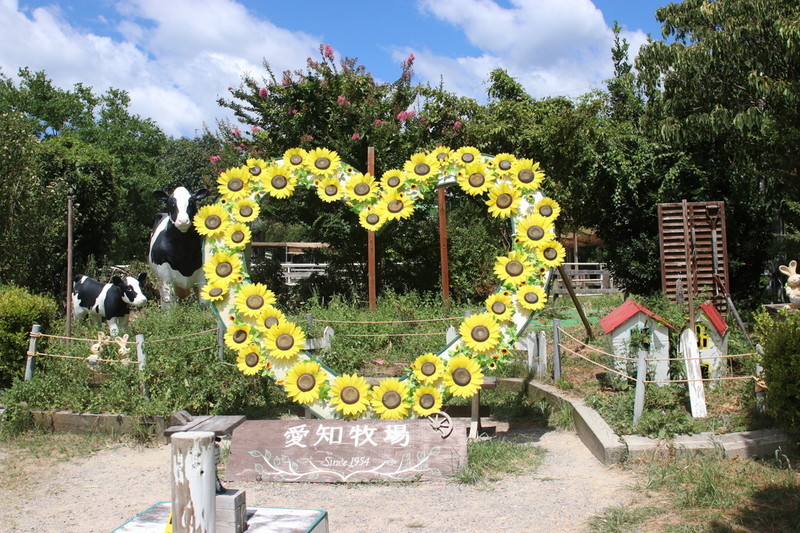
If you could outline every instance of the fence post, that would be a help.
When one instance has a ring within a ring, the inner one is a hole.
[[[144,373],[146,364],[146,353],[144,350],[144,334],[136,334],[136,350],[140,376],[142,395],[148,400],[150,400],[149,393],[147,389],[146,381]]]
[[[553,375],[555,380],[561,379],[561,367],[560,360],[561,356],[560,341],[560,319],[553,319]]]
[[[546,334],[544,330],[539,332],[538,350],[538,354],[539,364],[537,375],[541,378],[547,374],[548,361],[547,363],[547,349]]]
[[[216,524],[216,509],[215,500],[216,472],[214,442],[214,433],[209,431],[197,431],[195,432],[179,432],[172,435],[171,440],[172,486],[171,494],[172,508],[172,521],[174,533],[214,533]]]
[[[41,329],[41,325],[37,324],[33,324],[30,336],[28,354],[27,354],[24,380],[27,381],[32,379],[35,366],[35,355],[37,352],[37,343]]]
[[[225,355],[224,346],[224,334],[221,326],[217,323],[217,344],[218,358],[220,362],[224,361],[224,353]]]
[[[538,337],[535,332],[531,332],[526,338],[527,360],[527,366],[529,372],[534,372],[534,367],[536,370],[536,374],[539,374],[538,362],[535,358],[534,354],[538,352]]]
[[[456,330],[455,326],[450,325],[447,329],[445,333],[446,337],[445,339],[445,343],[446,345],[450,345],[458,336],[457,330]]]
[[[645,395],[645,384],[647,368],[647,362],[646,357],[649,353],[644,350],[639,350],[638,354],[637,371],[635,393],[635,397],[633,419],[633,424],[637,423],[643,412]]]

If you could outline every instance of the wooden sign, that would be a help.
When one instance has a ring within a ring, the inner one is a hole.
[[[276,420],[247,421],[235,429],[232,437],[230,453],[224,479],[232,481],[342,482],[387,481],[410,481],[436,479],[452,475],[466,464],[467,425],[465,421],[451,419],[444,414],[432,418],[409,420]]]

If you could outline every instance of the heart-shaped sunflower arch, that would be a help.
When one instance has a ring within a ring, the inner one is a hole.
[[[522,330],[546,301],[544,282],[548,271],[562,262],[566,251],[555,239],[554,222],[561,210],[556,202],[541,195],[539,188],[545,176],[538,163],[508,154],[487,157],[471,146],[453,150],[443,147],[415,154],[399,169],[388,170],[379,180],[356,171],[331,150],[319,148],[308,151],[293,147],[276,160],[248,159],[246,165],[225,171],[218,177],[219,202],[200,208],[193,224],[205,237],[204,266],[207,282],[200,295],[211,301],[224,328],[226,345],[238,353],[237,366],[244,374],[270,373],[288,396],[321,418],[378,416],[387,420],[429,415],[440,410],[446,396],[472,397],[480,388],[485,373],[506,362]],[[362,376],[345,374],[338,376],[304,349],[306,337],[301,327],[275,307],[275,294],[261,283],[251,283],[245,268],[244,251],[252,236],[248,225],[259,216],[259,201],[265,194],[278,199],[290,197],[298,186],[313,187],[324,202],[343,201],[357,213],[362,227],[375,231],[388,222],[410,216],[417,200],[436,188],[456,183],[469,195],[485,195],[489,213],[496,217],[511,218],[515,241],[509,254],[498,257],[493,270],[501,282],[497,291],[485,300],[485,312],[466,317],[459,326],[460,336],[437,354],[421,354],[407,368],[406,379],[388,378],[371,388]]]

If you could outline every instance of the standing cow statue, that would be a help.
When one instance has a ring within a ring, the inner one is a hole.
[[[197,211],[196,202],[206,197],[209,192],[205,187],[191,194],[185,187],[177,187],[170,196],[162,190],[154,191],[154,196],[167,204],[167,213],[156,225],[150,240],[148,262],[157,279],[162,306],[167,305],[177,299],[187,298],[193,292],[197,293],[205,282],[203,270],[202,237],[193,226],[192,221]]]
[[[111,283],[103,283],[84,275],[76,275],[73,279],[73,291],[72,296],[73,314],[77,320],[90,315],[98,326],[102,318],[107,322],[112,337],[116,337],[121,329],[127,332],[129,320],[130,306],[141,307],[146,303],[147,299],[143,293],[141,287],[146,278],[146,273],[142,272],[136,277],[129,276],[123,279],[118,276],[113,276]]]

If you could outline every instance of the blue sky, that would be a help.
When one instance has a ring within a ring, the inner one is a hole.
[[[274,71],[304,69],[307,57],[319,58],[319,44],[330,44],[338,57],[356,57],[380,81],[394,81],[400,73],[400,62],[414,53],[415,82],[438,84],[441,79],[448,90],[483,101],[489,71],[500,66],[521,82],[532,96],[577,96],[600,86],[612,73],[610,54],[612,21],[618,20],[634,54],[647,37],[660,38],[660,27],[654,17],[655,10],[669,0],[233,0],[75,0],[0,0],[0,66],[5,75],[14,77],[21,66],[45,71],[57,85],[68,88],[79,81],[101,92],[112,86],[129,91],[132,111],[155,120],[170,136],[192,136],[206,123],[213,128],[215,119],[230,116],[215,103],[218,96],[227,96],[227,88],[238,85],[245,71],[260,79],[263,59],[269,61]]]

